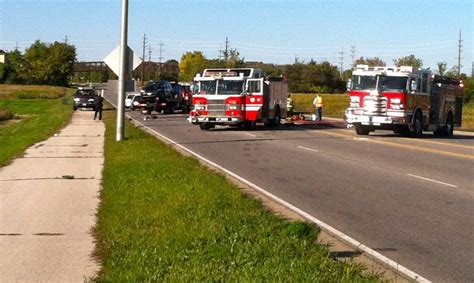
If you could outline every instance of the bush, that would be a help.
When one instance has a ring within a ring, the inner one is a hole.
[[[14,113],[9,109],[0,108],[0,121],[4,121],[9,120],[14,118]]]

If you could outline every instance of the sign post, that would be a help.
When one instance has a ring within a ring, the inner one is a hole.
[[[117,104],[117,120],[116,137],[116,141],[122,141],[124,138],[124,115],[125,117],[124,109],[125,87],[126,80],[128,79],[130,73],[127,67],[128,65],[128,47],[127,43],[128,31],[128,0],[122,0],[122,16],[121,29],[120,52],[120,56],[119,63],[120,61],[119,74],[118,101]]]

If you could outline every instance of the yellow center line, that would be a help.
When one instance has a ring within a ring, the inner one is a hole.
[[[370,142],[398,147],[408,149],[415,150],[432,153],[442,155],[461,158],[470,159],[474,159],[474,155],[470,155],[450,152],[439,150],[425,148],[417,146],[401,144],[396,143],[383,140],[380,140],[371,138],[360,140]],[[346,134],[338,133],[333,132],[325,130],[319,130],[314,132],[319,133],[326,135],[342,137],[347,138],[354,138],[354,136]]]
[[[409,141],[420,142],[429,143],[431,144],[444,145],[452,147],[457,147],[461,148],[472,149],[474,150],[474,146],[463,145],[455,144],[444,143],[444,142],[431,141],[420,139],[415,139],[401,138],[401,139]]]

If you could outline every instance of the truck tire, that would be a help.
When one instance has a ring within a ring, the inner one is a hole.
[[[276,127],[280,125],[281,121],[281,115],[279,106],[277,105],[275,108],[275,113],[273,118],[268,121],[269,122],[264,125],[271,127]]]
[[[255,128],[256,124],[256,122],[254,121],[244,121],[242,125],[243,129],[246,130],[253,130]]]
[[[454,127],[454,125],[453,116],[451,112],[449,112],[444,126],[437,129],[434,133],[437,136],[444,136],[449,137],[453,135]]]
[[[421,137],[423,132],[423,125],[422,116],[420,112],[418,110],[415,114],[413,124],[413,129],[412,136],[416,138]]]
[[[209,130],[211,129],[211,125],[208,123],[203,123],[199,124],[200,129],[203,130]]]
[[[369,126],[362,125],[360,124],[356,124],[355,126],[355,130],[358,136],[359,135],[367,135],[369,134],[371,130]]]

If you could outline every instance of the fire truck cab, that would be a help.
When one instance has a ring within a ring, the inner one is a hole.
[[[430,69],[417,69],[409,66],[393,67],[370,67],[366,65],[358,65],[353,72],[352,78],[348,83],[348,88],[350,104],[345,113],[344,118],[347,124],[354,127],[358,135],[367,135],[372,131],[379,129],[392,130],[397,133],[419,137],[423,131],[432,131],[435,135],[448,136],[453,135],[453,127],[461,125],[462,113],[462,102],[463,88],[462,81],[436,75]]]
[[[218,125],[241,126],[246,129],[250,129],[254,127],[257,122],[262,122],[268,126],[276,126],[280,124],[280,120],[286,117],[287,83],[281,78],[265,78],[261,69],[249,68],[234,68],[232,69],[205,69],[201,76],[199,73],[195,78],[194,93],[192,99],[193,109],[190,113],[188,121],[193,124],[199,125],[202,130],[208,130]]]

